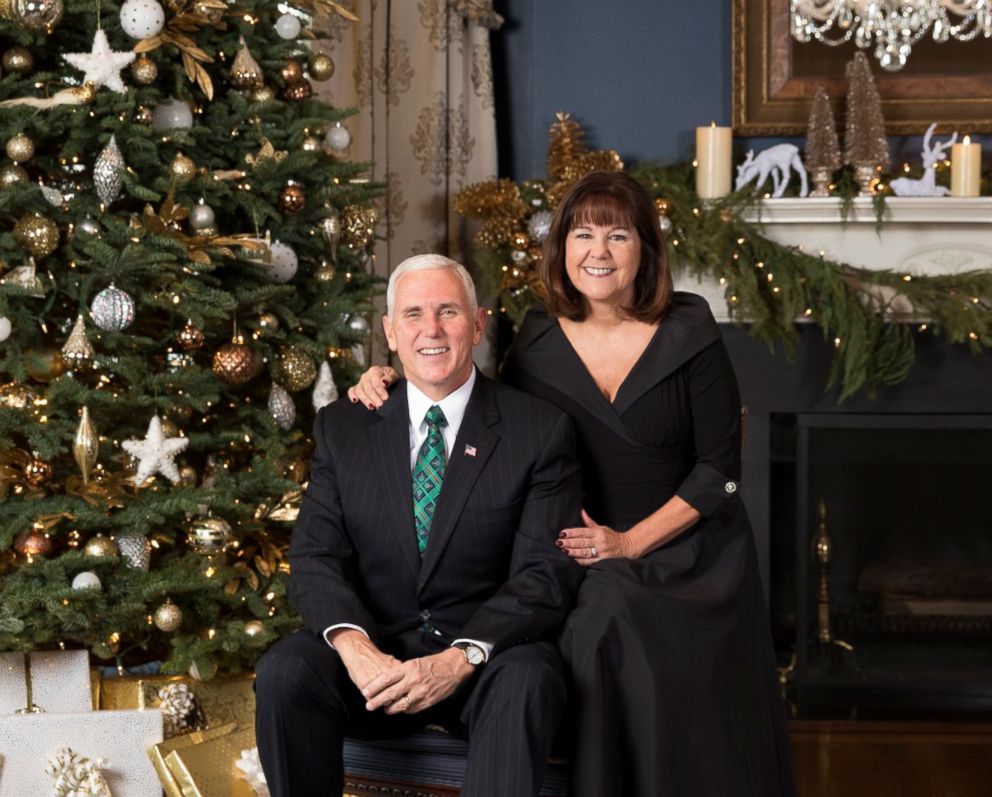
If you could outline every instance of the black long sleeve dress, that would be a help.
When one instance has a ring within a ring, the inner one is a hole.
[[[702,514],[700,521],[670,542],[640,559],[608,559],[588,568],[578,601],[562,632],[561,651],[571,673],[575,710],[571,795],[584,797],[790,797],[795,794],[791,754],[750,524],[737,490],[740,471],[740,399],[733,370],[708,304],[694,294],[676,293],[669,313],[610,403],[602,394],[555,319],[543,311],[530,311],[503,366],[504,380],[559,406],[576,420],[587,511],[597,522],[625,531],[677,494]]]

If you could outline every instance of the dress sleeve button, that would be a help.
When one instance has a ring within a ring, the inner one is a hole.
[[[725,485],[725,490],[728,494],[732,494],[736,492],[738,487],[737,483],[733,481],[727,481]]]

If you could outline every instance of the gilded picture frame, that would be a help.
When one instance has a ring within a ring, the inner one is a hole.
[[[805,134],[811,102],[818,86],[824,86],[831,98],[838,126],[843,124],[843,103],[847,88],[844,68],[855,52],[853,42],[834,48],[815,41],[807,44],[796,42],[790,35],[789,0],[733,0],[733,125],[736,136],[788,136]],[[965,133],[992,132],[992,40],[979,37],[971,42],[934,43],[927,38],[914,48],[906,65],[900,72],[887,72],[879,67],[871,51],[867,52],[877,84],[888,134],[922,134],[931,122],[938,121],[941,131],[953,129]]]

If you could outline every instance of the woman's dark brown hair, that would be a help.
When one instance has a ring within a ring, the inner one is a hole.
[[[541,278],[548,292],[547,309],[554,315],[577,321],[584,320],[589,311],[588,301],[575,287],[565,271],[565,252],[567,235],[576,227],[586,224],[623,227],[635,231],[640,239],[641,257],[634,283],[634,297],[630,306],[621,309],[631,317],[645,323],[658,323],[667,313],[673,290],[666,252],[660,231],[658,214],[648,193],[635,179],[623,172],[595,171],[576,181],[565,194],[553,218],[545,244],[541,266]]]

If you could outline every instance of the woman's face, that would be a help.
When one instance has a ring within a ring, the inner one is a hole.
[[[565,247],[565,265],[567,276],[578,291],[593,305],[630,306],[634,297],[634,282],[639,266],[641,251],[640,239],[635,230],[625,226],[599,225],[588,222],[581,222],[568,232]]]

